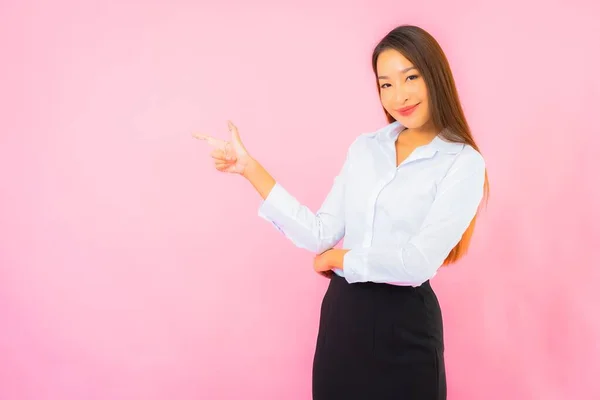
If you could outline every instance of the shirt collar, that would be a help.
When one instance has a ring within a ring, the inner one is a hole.
[[[439,134],[429,143],[423,147],[434,152],[437,151],[447,154],[457,154],[463,149],[464,145],[463,143],[452,142],[448,141]],[[405,128],[400,122],[394,121],[381,129],[378,136],[381,139],[385,141],[391,140],[395,141],[397,137]]]

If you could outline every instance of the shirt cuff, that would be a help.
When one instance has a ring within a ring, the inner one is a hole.
[[[355,283],[364,281],[366,261],[367,259],[367,255],[366,251],[360,251],[356,249],[352,249],[345,253],[343,263],[343,270],[344,276],[348,283]]]
[[[289,217],[289,211],[294,204],[295,200],[277,181],[258,209],[258,215],[262,218],[272,223],[278,230],[283,231],[279,226],[284,224],[284,220]]]

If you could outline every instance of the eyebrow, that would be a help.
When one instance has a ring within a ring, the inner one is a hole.
[[[416,67],[412,66],[407,68],[406,68],[400,71],[401,73],[405,73],[412,69],[416,69]],[[378,79],[389,79],[389,77],[384,75],[380,76],[378,76]]]

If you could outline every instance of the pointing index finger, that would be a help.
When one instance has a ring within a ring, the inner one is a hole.
[[[194,134],[193,136],[198,139],[203,140],[204,140],[210,145],[214,147],[218,148],[222,150],[225,150],[227,142],[223,140],[215,138],[214,137],[202,134]]]

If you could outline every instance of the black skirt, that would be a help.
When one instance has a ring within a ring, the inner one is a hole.
[[[370,282],[349,284],[343,277],[333,274],[322,303],[318,335],[313,365],[312,391],[314,400],[383,400],[387,399],[404,400],[446,400],[446,387],[442,315],[437,298],[428,281],[419,287],[401,286]]]

